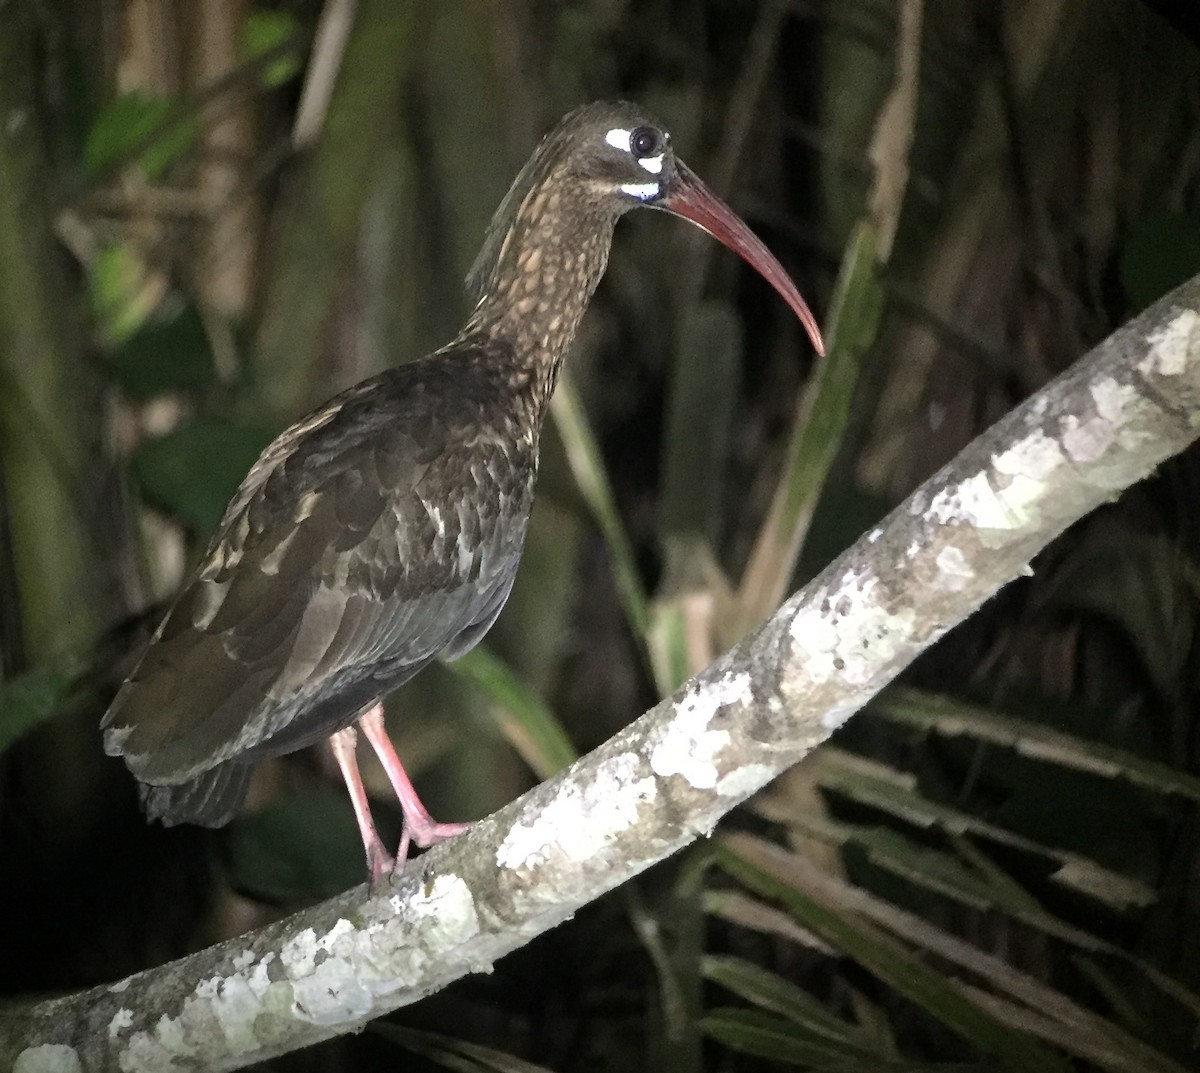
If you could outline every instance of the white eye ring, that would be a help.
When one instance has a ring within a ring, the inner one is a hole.
[[[633,132],[624,128],[613,128],[605,133],[605,142],[616,149],[633,154],[632,139]],[[637,162],[645,171],[656,175],[661,173],[663,165],[664,154],[660,153],[654,156],[638,158]]]

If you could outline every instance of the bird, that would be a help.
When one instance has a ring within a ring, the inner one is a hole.
[[[794,310],[819,355],[825,351],[816,320],[785,270],[749,228],[675,155],[668,130],[633,103],[595,102],[571,111],[545,136],[500,203],[467,280],[476,304],[454,340],[426,357],[396,365],[345,390],[282,432],[264,451],[235,493],[210,541],[101,721],[105,752],[122,758],[137,781],[147,820],[220,827],[238,814],[257,763],[329,739],[354,810],[371,884],[402,868],[413,845],[424,848],[463,832],[469,824],[436,822],[420,800],[386,732],[382,699],[433,661],[463,656],[488,632],[508,598],[521,556],[534,495],[541,429],[566,351],[605,269],[617,220],[634,207],[664,210],[698,226],[752,264]],[[356,760],[359,730],[378,756],[402,809],[402,837],[394,855],[381,841]]]

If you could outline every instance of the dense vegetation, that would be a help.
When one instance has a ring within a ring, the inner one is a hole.
[[[725,647],[984,428],[1140,309],[1200,269],[1200,25],[1150,0],[936,0],[442,3],[9,0],[0,42],[0,994],[15,999],[116,979],[361,881],[354,823],[326,753],[315,749],[263,767],[247,814],[222,832],[147,827],[125,768],[102,754],[97,724],[122,676],[249,465],[277,430],[344,385],[445,343],[469,309],[462,281],[508,183],[547,127],[584,99],[629,96],[661,116],[681,156],[751,222],[823,313],[842,277],[839,360],[818,369],[787,307],[737,259],[681,223],[641,212],[624,223],[555,404],[529,546],[512,598],[482,653],[423,675],[390,699],[393,733],[440,819],[482,816],[615,731]],[[1033,572],[955,631],[833,740],[722,827],[724,835],[667,863],[519,953],[364,1034],[273,1063],[280,1069],[513,1068],[509,1054],[552,1070],[963,1069],[1179,1071],[1200,1065],[1200,734],[1200,458],[1193,450],[1069,531],[1033,564]],[[915,102],[911,150],[891,103]],[[329,14],[354,7],[342,50]]]

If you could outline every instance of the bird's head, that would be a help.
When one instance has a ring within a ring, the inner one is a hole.
[[[633,207],[657,208],[688,220],[740,255],[776,289],[800,319],[818,353],[824,354],[824,345],[816,320],[783,267],[745,223],[674,154],[669,132],[635,105],[625,102],[603,102],[578,109],[563,120],[556,132],[566,135],[559,143],[564,154],[564,167],[593,189],[596,195],[610,198],[616,212],[622,213]]]
[[[669,132],[635,105],[627,102],[596,102],[571,111],[545,138],[513,185],[492,222],[487,240],[471,276],[477,292],[486,267],[497,258],[504,234],[531,197],[539,197],[562,181],[572,190],[581,209],[615,218],[636,207],[657,208],[688,220],[737,253],[774,287],[800,319],[818,353],[825,353],[817,321],[783,267],[743,221],[674,154]]]
[[[561,169],[586,188],[593,199],[606,201],[611,211],[619,214],[638,206],[655,206],[662,202],[668,189],[676,182],[678,168],[669,133],[634,106],[621,102],[590,105],[571,113],[556,130],[566,136],[555,140],[561,148]]]

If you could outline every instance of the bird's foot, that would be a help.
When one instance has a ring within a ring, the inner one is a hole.
[[[396,862],[384,847],[381,841],[377,841],[372,845],[368,846],[367,851],[368,880],[370,890],[375,893],[380,889],[386,879],[391,876],[396,868]]]
[[[449,823],[437,823],[426,813],[423,815],[405,819],[403,835],[395,859],[393,870],[396,874],[402,872],[407,862],[409,849],[413,844],[421,848],[427,848],[467,831],[473,825],[469,822]]]
[[[387,734],[382,706],[377,704],[360,717],[359,724],[375,751],[394,789],[403,814],[403,836],[395,858],[394,871],[401,872],[407,859],[410,843],[424,849],[466,831],[470,823],[439,823],[433,819],[421,801],[406,772]]]
[[[352,727],[348,727],[332,735],[330,741],[333,753],[342,772],[350,797],[365,852],[370,890],[374,892],[378,890],[384,877],[392,875],[395,863],[379,836],[373,819],[367,794],[361,778],[356,757],[357,731]]]
[[[427,848],[440,842],[456,836],[469,830],[472,824],[468,822],[440,823],[430,820],[426,817],[427,822],[420,824],[408,824],[408,831],[411,836],[411,841],[421,848]]]

